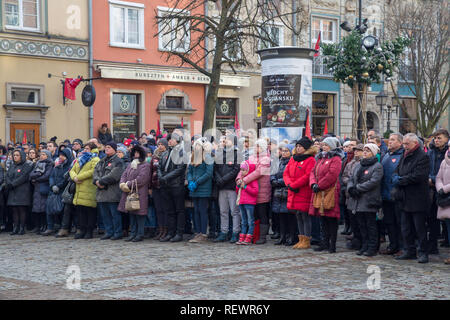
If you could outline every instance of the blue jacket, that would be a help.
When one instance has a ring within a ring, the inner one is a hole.
[[[388,148],[386,144],[382,138],[381,140],[380,152],[381,154],[381,159],[383,159],[385,155],[389,153]]]
[[[430,143],[430,147],[428,153],[428,155],[430,159],[430,172],[429,177],[433,182],[435,184],[436,177],[439,171],[441,163],[444,159],[446,153],[449,148],[447,144],[445,144],[444,150],[440,150],[436,147],[435,147],[433,143]]]
[[[387,152],[381,162],[384,172],[381,188],[382,199],[384,200],[391,201],[391,191],[394,186],[394,182],[392,181],[392,177],[394,172],[397,167],[404,152],[404,148],[400,148],[400,149],[392,153],[391,152]]]
[[[213,172],[213,164],[207,164],[203,161],[202,164],[198,166],[189,165],[188,170],[187,178],[188,182],[195,181],[197,185],[197,188],[189,193],[190,197],[210,197],[211,195],[212,184]]]

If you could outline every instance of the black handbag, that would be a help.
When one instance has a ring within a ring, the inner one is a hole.
[[[62,198],[59,194],[55,193],[52,193],[48,196],[47,201],[47,213],[50,215],[54,215],[58,214],[62,211],[64,207],[64,203],[62,202]]]
[[[61,196],[62,198],[62,202],[66,204],[72,204],[76,186],[75,183],[71,179],[67,184]]]
[[[274,197],[282,199],[287,199],[288,197],[288,188],[284,187],[285,188],[279,188],[275,189],[274,193]]]
[[[438,192],[437,195],[437,205],[442,208],[449,207],[450,205],[450,193],[445,194],[441,195]]]

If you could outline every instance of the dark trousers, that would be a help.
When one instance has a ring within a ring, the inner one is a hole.
[[[206,234],[207,232],[208,220],[208,211],[210,199],[206,198],[195,197],[193,198],[194,206],[194,212],[193,219],[195,222],[194,226],[195,225],[196,227],[194,231],[198,234]]]
[[[171,236],[175,236],[175,234],[183,235],[184,231],[185,224],[184,203],[184,186],[180,186],[182,187],[165,188],[161,190],[163,197],[162,196],[164,210],[167,215],[168,219],[168,232]]]
[[[260,224],[264,224],[268,225],[269,223],[269,203],[262,203],[260,204],[256,204],[255,209],[255,221],[259,219],[260,220]]]
[[[315,216],[310,216],[311,220],[311,241],[315,241],[320,242],[321,240],[321,225],[320,218]]]
[[[209,230],[209,234],[213,235],[215,236],[220,230],[220,210],[218,200],[217,198],[211,198],[213,199],[209,199],[208,220]],[[200,228],[200,226],[196,226],[196,228]],[[195,226],[198,223],[194,223]],[[194,208],[195,210],[195,206],[194,204]]]
[[[324,247],[329,248],[335,249],[336,248],[336,244],[338,228],[339,218],[325,217],[320,217],[321,224],[322,238],[321,240]]]
[[[354,214],[349,210],[348,209],[349,214],[350,222],[352,230],[353,236],[353,238],[357,240],[361,243],[362,242],[362,238],[356,214]]]
[[[82,232],[91,231],[95,228],[97,216],[97,209],[95,208],[83,206],[76,206],[76,209],[78,217],[79,226]]]
[[[162,194],[160,189],[153,189],[152,196],[153,197],[153,201],[156,213],[158,227],[167,227],[167,216],[164,211],[163,209],[163,205]]]
[[[383,207],[382,205],[384,217],[383,219],[389,239],[389,248],[394,250],[398,250],[402,249],[402,244],[401,221],[401,212],[398,207],[398,206],[395,202],[387,201],[383,201]]]
[[[0,226],[5,225],[5,217],[6,207],[2,204],[0,204]]]
[[[296,215],[293,213],[272,213],[272,215],[276,215],[279,216],[279,224],[280,236],[283,238],[287,239],[291,238],[293,241],[296,236],[297,230]]]
[[[26,220],[28,209],[28,207],[26,206],[12,206],[9,208],[11,208],[13,216],[13,223],[16,227],[17,226],[25,227]]]
[[[272,229],[273,233],[281,233],[281,227],[280,214],[276,213],[271,210],[271,217]]]
[[[429,250],[437,250],[438,246],[438,241],[440,233],[440,222],[437,218],[437,214],[438,208],[436,202],[437,201],[433,201],[426,217],[427,232],[428,231],[429,232],[428,239]],[[436,199],[436,197],[433,198]]]
[[[417,235],[419,246],[419,255],[427,254],[428,250],[428,244],[426,230],[426,212],[406,212],[402,211],[401,224],[402,222],[402,232],[405,250],[410,254],[416,254],[416,248],[415,239]]]
[[[73,221],[74,223],[76,213],[75,208],[75,206],[71,204],[65,204],[64,206],[62,222],[62,229],[68,230],[70,231]],[[79,227],[77,224],[76,226],[77,230]]]
[[[376,216],[376,212],[356,212],[356,216],[360,230],[362,239],[362,250],[367,251],[376,252],[378,248],[378,233]]]

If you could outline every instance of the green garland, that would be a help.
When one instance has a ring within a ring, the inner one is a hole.
[[[334,81],[343,83],[352,87],[357,83],[366,83],[369,85],[374,82],[379,83],[383,74],[388,78],[392,77],[395,69],[398,65],[404,50],[410,43],[410,39],[399,37],[392,41],[386,41],[379,47],[372,50],[367,50],[362,44],[363,35],[354,29],[348,36],[344,37],[340,43],[336,44],[321,44],[322,52],[324,56],[324,63],[329,70],[333,75]]]

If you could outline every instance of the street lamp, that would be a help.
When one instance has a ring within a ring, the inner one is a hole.
[[[391,115],[394,111],[397,115],[398,105],[399,104],[395,104],[399,101],[394,96],[392,99],[393,105],[391,105],[387,104],[388,97],[384,91],[383,89],[379,94],[375,97],[376,103],[380,108],[380,112],[382,115],[384,110],[387,115],[387,132],[390,133],[390,125]],[[386,105],[386,109],[382,110],[384,105]]]

